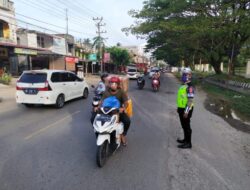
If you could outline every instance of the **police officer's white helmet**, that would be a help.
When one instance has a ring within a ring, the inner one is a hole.
[[[189,67],[185,67],[182,72],[184,74],[191,74],[192,72],[192,71]]]

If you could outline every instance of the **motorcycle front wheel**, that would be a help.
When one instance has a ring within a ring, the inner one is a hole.
[[[100,168],[104,166],[106,162],[108,154],[108,141],[106,140],[103,144],[97,147],[97,150],[96,159],[98,167],[100,167]]]
[[[141,89],[139,90],[143,89],[143,86],[142,85],[138,85],[138,89]]]

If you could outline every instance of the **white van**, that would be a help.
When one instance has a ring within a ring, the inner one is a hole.
[[[137,79],[138,78],[140,74],[137,69],[138,68],[128,68],[127,73],[127,77],[130,79]]]
[[[88,97],[89,89],[88,85],[85,80],[78,77],[72,72],[60,70],[32,70],[30,71],[24,71],[17,82],[16,87],[16,102],[21,103],[29,107],[35,104],[52,105],[54,104],[57,108],[62,108],[65,102],[75,98],[81,97],[86,98]]]

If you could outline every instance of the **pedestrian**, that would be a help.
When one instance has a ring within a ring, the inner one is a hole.
[[[182,73],[182,84],[179,89],[178,91],[177,98],[177,111],[179,115],[180,121],[184,134],[184,138],[182,139],[177,139],[177,142],[181,144],[177,146],[179,148],[185,149],[189,148],[188,149],[192,148],[191,138],[192,134],[192,130],[190,124],[190,120],[192,116],[193,110],[194,104],[193,106],[194,92],[194,88],[191,83],[192,73],[190,68],[184,68],[183,72]]]

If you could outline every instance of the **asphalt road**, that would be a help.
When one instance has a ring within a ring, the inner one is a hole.
[[[110,157],[104,168],[98,168],[95,159],[96,148],[93,130],[89,121],[91,105],[91,95],[87,100],[79,99],[66,104],[64,108],[59,110],[52,107],[41,107],[27,108],[21,105],[16,105],[11,95],[9,101],[0,103],[0,190],[94,190],[99,189],[130,190],[188,190],[192,189],[203,190],[248,190],[250,185],[250,136],[231,127],[220,118],[206,111],[203,105],[205,95],[202,91],[197,91],[195,108],[192,120],[193,136],[193,150],[181,150],[177,148],[176,137],[182,137],[182,133],[175,108],[175,97],[179,82],[170,74],[165,74],[162,78],[160,92],[153,93],[148,80],[145,88],[141,90],[136,89],[136,81],[130,81],[130,95],[134,103],[134,115],[128,137],[128,147],[123,147],[114,155]]]

